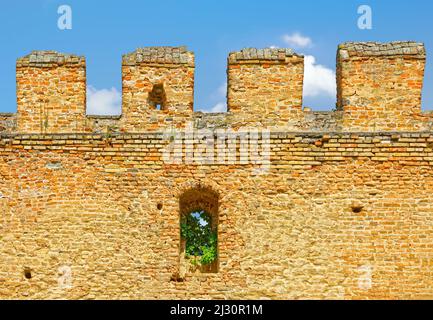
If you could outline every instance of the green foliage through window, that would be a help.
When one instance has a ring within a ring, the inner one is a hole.
[[[181,224],[181,235],[186,243],[186,258],[195,258],[192,260],[192,264],[199,263],[202,265],[208,265],[214,262],[217,258],[217,231],[212,228],[211,216],[204,211],[197,211],[182,217]]]

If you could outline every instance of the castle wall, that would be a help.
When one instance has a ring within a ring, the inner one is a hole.
[[[86,83],[86,67],[84,57],[62,54],[52,51],[34,51],[28,56],[18,59],[16,76],[17,86],[17,132],[26,133],[50,133],[81,132],[85,131]]]
[[[168,143],[158,134],[133,134],[108,137],[101,135],[34,135],[3,137],[0,141],[0,206],[2,213],[0,247],[0,298],[36,299],[56,298],[81,299],[108,298],[155,299],[159,298],[276,299],[324,298],[343,299],[399,299],[432,298],[431,264],[433,256],[432,193],[433,135],[416,133],[388,134],[303,134],[273,133],[271,137],[271,166],[266,174],[254,174],[255,165],[235,163],[230,165],[169,164],[163,160],[161,150]],[[197,186],[209,188],[219,196],[219,271],[212,274],[186,274],[181,282],[172,277],[179,272],[179,220],[181,195]],[[31,270],[32,279],[25,279],[24,269]]]
[[[0,113],[0,134],[16,132],[16,115],[11,113]]]
[[[395,42],[386,44],[372,43],[347,43],[339,46],[337,58],[338,108],[345,112],[343,128],[353,131],[368,131],[372,130],[385,131],[399,131],[404,130],[417,131],[420,125],[418,117],[421,112],[421,99],[426,55],[424,45],[413,42]]]
[[[122,126],[125,131],[132,132],[158,129],[168,127],[182,127],[191,116],[193,111],[194,87],[194,54],[183,47],[151,47],[140,49],[123,57],[122,72],[123,105],[122,110]]]
[[[288,121],[296,120],[301,116],[303,88],[304,66],[304,58],[289,49],[245,49],[241,51],[230,53],[228,60],[228,91],[227,95],[228,101],[228,110],[244,121],[250,121],[266,123],[271,123],[275,126],[286,126]]]
[[[429,131],[433,126],[432,113],[421,111],[421,95],[426,55],[424,44],[412,42],[367,43],[346,43],[339,46],[337,57],[337,111],[324,113],[312,111],[308,108],[302,109],[304,58],[289,49],[246,49],[230,53],[228,60],[228,91],[227,95],[228,111],[217,125],[236,129],[250,125],[270,128],[274,131],[315,132],[364,132]],[[81,57],[48,51],[35,52],[17,61],[17,91],[18,111],[16,115],[17,127],[13,132],[30,133],[141,132],[148,132],[182,128],[199,123],[212,127],[213,117],[204,117],[212,123],[203,124],[202,115],[194,111],[194,54],[183,47],[144,47],[123,56],[122,65],[122,114],[118,117],[85,116],[86,83],[85,60]]]
[[[164,47],[140,49],[122,58],[123,107],[121,116],[85,116],[85,58],[51,52],[35,52],[17,61],[18,114],[0,114],[0,299],[119,299],[204,298],[227,299],[421,299],[433,297],[431,270],[433,255],[433,173],[433,113],[421,112],[420,100],[425,54],[423,45],[411,43],[374,44],[362,43],[340,45],[338,56],[338,107],[336,111],[317,112],[302,108],[303,58],[285,49],[259,50],[248,49],[230,55],[228,69],[228,112],[215,114],[193,112],[194,56],[184,48]],[[218,223],[218,259],[215,273],[194,273],[186,269],[181,251],[180,214],[203,199]],[[229,135],[241,127],[253,127],[261,133],[256,144],[247,145],[238,131],[236,140]],[[236,154],[219,158],[221,147],[234,143],[230,150]],[[207,130],[193,135],[183,128]],[[246,159],[255,152],[259,159]],[[221,139],[220,132],[230,133]]]

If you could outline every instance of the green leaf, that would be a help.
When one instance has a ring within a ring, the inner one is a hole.
[[[212,225],[211,216],[204,211],[200,211],[198,212],[193,212],[190,214],[182,217],[181,226],[181,235],[186,243],[186,249],[185,251],[186,257],[199,257],[198,262],[203,265],[207,265],[213,263],[217,258],[217,232],[212,229]],[[197,261],[193,258],[190,263],[196,265]]]

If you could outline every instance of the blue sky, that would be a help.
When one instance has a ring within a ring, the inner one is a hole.
[[[261,1],[220,0],[216,1],[182,0],[151,1],[143,0],[104,1],[40,0],[19,1],[3,3],[0,12],[0,37],[3,43],[0,53],[0,112],[16,112],[15,83],[15,62],[18,57],[28,54],[31,50],[54,50],[87,56],[87,77],[91,107],[94,112],[113,113],[120,103],[121,77],[121,55],[143,46],[176,45],[187,45],[196,55],[195,110],[223,111],[225,99],[224,85],[226,81],[226,60],[229,52],[239,50],[245,47],[294,47],[295,51],[306,54],[310,80],[307,86],[304,104],[316,110],[331,110],[335,105],[333,77],[337,44],[347,41],[377,41],[414,40],[426,43],[428,58],[423,95],[423,110],[433,109],[433,50],[432,23],[433,2],[429,0],[407,0],[353,1],[349,0]],[[360,30],[357,25],[358,16],[357,9],[363,3],[373,8],[373,30]],[[72,7],[73,30],[58,30],[58,7],[64,4]]]

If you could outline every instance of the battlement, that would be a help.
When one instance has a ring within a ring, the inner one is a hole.
[[[246,63],[260,63],[261,61],[274,62],[287,62],[287,58],[290,58],[294,56],[301,57],[303,55],[299,55],[293,52],[293,50],[288,48],[284,49],[276,48],[267,48],[263,49],[251,48],[245,48],[240,51],[236,52],[231,52],[229,55],[229,64]]]
[[[336,111],[317,112],[303,106],[304,57],[288,49],[244,49],[228,56],[228,113],[194,112],[194,54],[183,47],[141,48],[122,57],[122,113],[118,116],[86,115],[86,63],[84,57],[48,51],[33,52],[17,61],[17,114],[0,114],[0,299],[210,299],[225,300],[248,299],[430,299],[433,295],[432,261],[433,253],[433,112],[421,112],[421,94],[425,60],[424,45],[406,42],[393,44],[349,43],[340,46],[337,53],[338,106]],[[211,264],[199,265],[203,258],[186,250],[185,218],[201,211],[208,213],[207,226],[212,232],[208,248],[215,253]]]
[[[355,57],[390,56],[401,56],[409,58],[415,58],[426,59],[426,53],[424,45],[421,43],[406,41],[398,41],[394,42],[387,43],[371,42],[349,42],[339,45],[339,54],[342,59],[347,59]]]
[[[372,42],[365,43],[346,43],[339,46],[337,56],[337,109],[343,111],[344,115],[342,127],[358,131],[382,130],[391,131],[416,131],[426,127],[426,122],[431,129],[431,119],[421,112],[421,98],[425,66],[426,54],[424,45],[416,42],[393,42],[384,44]]]
[[[82,56],[78,56],[70,54],[65,54],[54,51],[33,51],[30,54],[18,59],[17,62],[17,67],[43,67],[50,68],[58,66],[68,66],[85,65],[85,58]]]
[[[124,65],[133,66],[139,64],[186,64],[194,67],[194,54],[188,50],[185,46],[182,47],[150,47],[140,48],[133,52],[123,56],[122,63]]]
[[[182,128],[192,123],[211,128],[215,126],[237,128],[250,125],[263,126],[275,131],[316,132],[320,131],[363,132],[430,131],[433,126],[433,117],[431,113],[421,111],[421,100],[426,54],[424,45],[418,42],[402,41],[388,43],[366,42],[349,42],[339,45],[337,53],[337,108],[335,112],[319,113],[303,107],[304,57],[288,48],[246,48],[229,54],[227,64],[227,98],[228,112],[218,116],[218,123],[211,117],[204,117],[194,111],[194,83],[195,61],[194,53],[184,47],[143,47],[122,56],[122,116],[105,118],[86,115],[86,57],[52,51],[35,51],[17,60],[17,115],[0,117],[0,133],[87,133],[111,130],[118,132],[143,132],[162,131],[168,128]]]
[[[294,121],[300,121],[302,116],[303,81],[304,75],[304,57],[294,53],[292,49],[281,49],[273,48],[260,49],[249,48],[230,53],[228,60],[228,88],[227,99],[228,111],[234,114],[240,126],[244,122],[251,122],[260,123],[267,126],[286,127]]]

